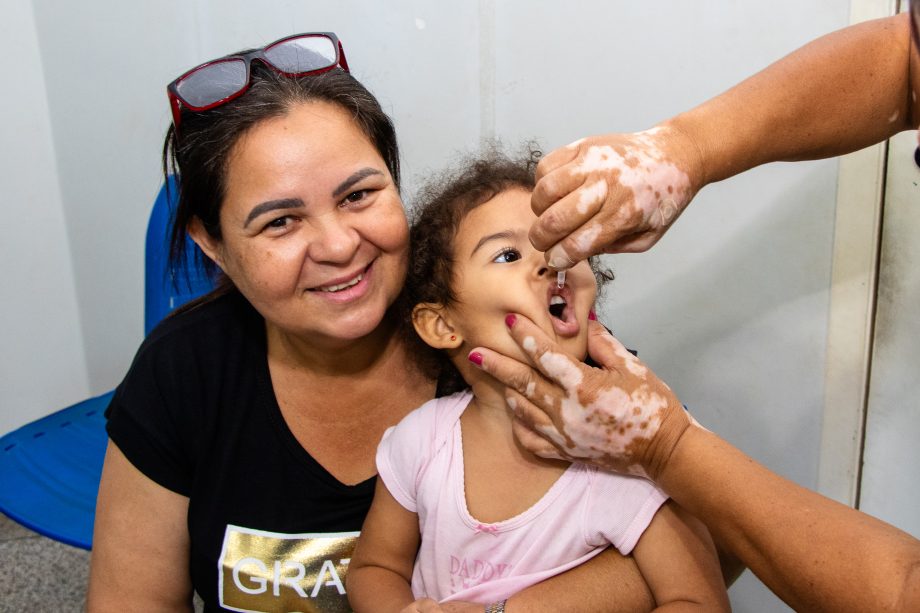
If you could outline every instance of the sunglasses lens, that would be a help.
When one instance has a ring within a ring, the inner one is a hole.
[[[229,59],[211,63],[196,70],[183,78],[176,85],[180,98],[191,107],[206,107],[224,99],[238,92],[247,85],[247,76],[246,63],[241,59]]]
[[[267,60],[280,71],[287,73],[304,73],[331,67],[337,63],[337,49],[332,40],[324,36],[304,36],[283,41],[265,49],[264,53]]]

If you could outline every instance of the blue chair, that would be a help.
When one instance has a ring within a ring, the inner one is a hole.
[[[91,550],[96,499],[107,440],[104,413],[115,392],[110,392],[88,399],[32,422],[0,438],[0,511],[31,530],[76,547]],[[170,176],[168,189],[164,184],[154,204],[147,230],[145,260],[145,334],[149,333],[171,310],[213,288],[212,282],[199,266],[197,246],[189,240],[189,263],[177,278],[168,268],[168,230],[173,208],[171,200],[177,193],[175,180]]]

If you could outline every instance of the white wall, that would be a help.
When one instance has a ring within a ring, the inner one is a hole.
[[[0,134],[0,180],[3,221],[0,225],[0,254],[5,280],[1,295],[0,350],[0,435],[37,417],[85,398],[88,392],[87,371],[76,296],[74,268],[57,174],[47,100],[35,26],[30,3],[15,2],[5,6],[0,24],[0,38],[15,55],[15,62],[7,62],[4,91],[0,98],[0,115],[6,123]]]
[[[470,149],[483,138],[497,136],[509,144],[536,137],[549,150],[586,134],[641,129],[706,99],[814,37],[846,25],[850,0],[778,0],[768,3],[731,0],[638,2],[595,0],[573,3],[515,0],[434,3],[421,0],[332,2],[207,0],[142,3],[96,0],[78,3],[32,0],[41,58],[25,59],[47,86],[47,111],[34,110],[45,135],[40,157],[2,151],[33,177],[59,177],[61,199],[49,179],[37,201],[64,203],[52,223],[68,229],[56,246],[71,249],[73,278],[65,254],[48,260],[48,269],[68,278],[22,298],[2,296],[19,300],[18,324],[42,329],[49,320],[42,309],[55,303],[55,326],[64,316],[75,347],[85,338],[85,357],[41,347],[24,334],[6,347],[66,361],[55,372],[88,372],[89,389],[99,393],[115,385],[126,369],[142,334],[143,240],[148,210],[159,184],[159,151],[169,116],[164,85],[184,69],[215,56],[301,31],[334,30],[342,37],[353,72],[375,92],[396,121],[403,150],[406,194],[459,150]],[[807,486],[815,487],[820,433],[836,175],[836,161],[768,166],[706,190],[652,253],[611,258],[617,278],[600,313],[605,321],[668,381],[703,422],[775,470]],[[737,611],[786,610],[754,580],[745,579],[731,593]],[[19,376],[25,388],[50,394],[44,363]],[[34,417],[58,407],[45,404]],[[51,118],[54,158],[46,118]],[[19,238],[22,250],[35,242]]]

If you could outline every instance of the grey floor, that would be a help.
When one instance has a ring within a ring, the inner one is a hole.
[[[88,574],[89,552],[50,540],[26,529],[0,513],[0,613],[38,612],[78,612],[83,610]]]

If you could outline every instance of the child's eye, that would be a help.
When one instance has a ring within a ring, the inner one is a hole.
[[[521,253],[516,249],[508,247],[502,250],[493,260],[493,262],[500,263],[508,263],[516,261],[521,259]]]

